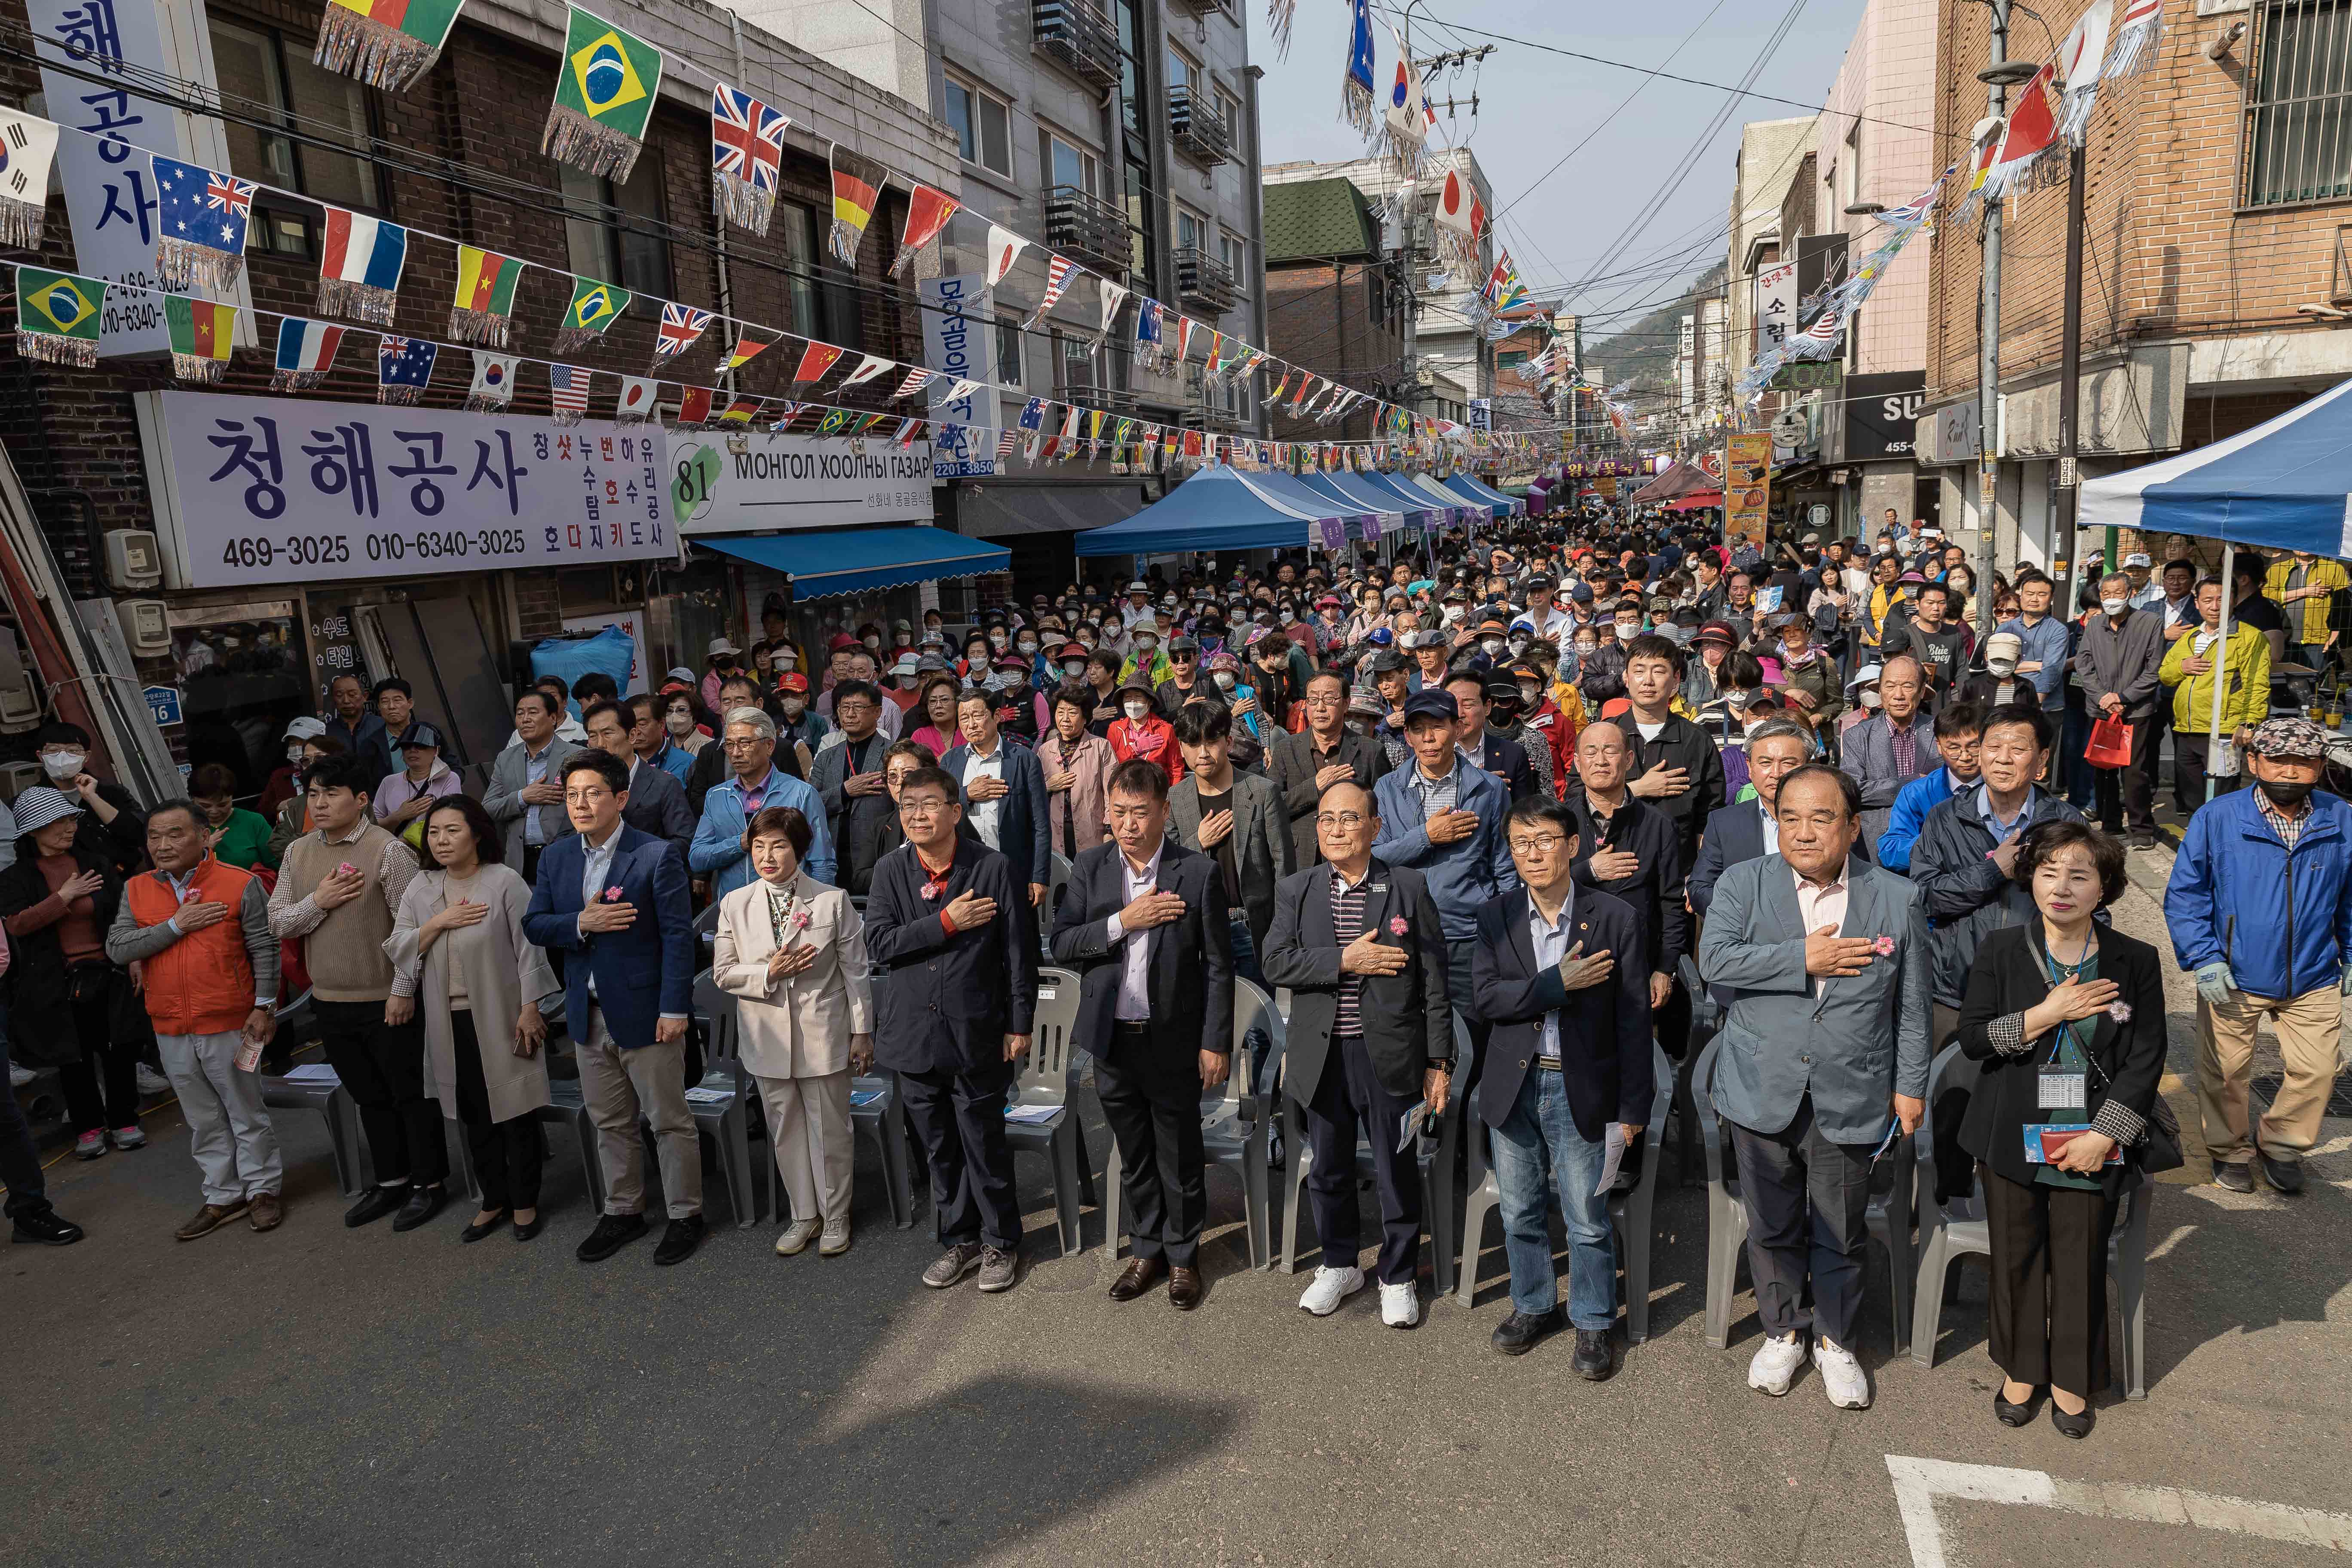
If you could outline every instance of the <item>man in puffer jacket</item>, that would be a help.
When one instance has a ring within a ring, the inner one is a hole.
[[[2252,1163],[2282,1193],[2302,1190],[2301,1158],[2317,1138],[2339,1058],[2343,994],[2352,984],[2352,805],[2313,787],[2324,774],[2325,732],[2305,720],[2268,719],[2254,730],[2247,751],[2255,788],[2216,796],[2191,818],[2163,901],[2179,963],[2198,976],[2199,1107],[2217,1184],[2241,1193],[2252,1191]],[[2257,1025],[2269,1016],[2284,1062],[2284,1080],[2259,1128],[2249,1130],[2249,1083]]]
[[[1996,707],[1984,719],[1979,747],[1979,780],[1929,810],[1911,851],[1910,876],[1935,926],[1931,935],[1934,999],[1933,1043],[1938,1047],[1955,1032],[1970,967],[1983,935],[1995,929],[2024,923],[2036,914],[2031,894],[2011,878],[2020,837],[2026,829],[2050,820],[2080,820],[2083,813],[2036,784],[2054,737],[2051,719],[2032,702]]]

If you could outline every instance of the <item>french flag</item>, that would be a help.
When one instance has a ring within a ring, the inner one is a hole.
[[[409,235],[405,227],[365,215],[331,207],[327,208],[320,289],[320,309],[389,325],[405,259]]]
[[[275,390],[305,389],[317,385],[331,369],[345,329],[290,316],[281,320],[276,353],[276,373],[272,383]]]

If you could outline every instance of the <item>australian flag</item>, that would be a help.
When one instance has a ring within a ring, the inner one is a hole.
[[[413,405],[419,401],[429,383],[437,353],[436,342],[387,334],[379,340],[379,401],[385,404]]]
[[[155,153],[152,159],[157,189],[158,266],[161,286],[170,292],[225,292],[235,287],[240,269],[257,184]]]

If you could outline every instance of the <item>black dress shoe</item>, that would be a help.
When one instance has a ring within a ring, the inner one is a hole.
[[[509,1217],[510,1211],[501,1209],[487,1219],[475,1223],[470,1223],[460,1232],[461,1244],[472,1244],[485,1238],[501,1226]]]
[[[2095,1423],[2095,1410],[2087,1405],[2081,1413],[2071,1415],[2062,1410],[2053,1398],[2051,1404],[2050,1412],[2053,1426],[2068,1438],[2077,1440],[2086,1437],[2092,1431]]]
[[[2032,1393],[2023,1403],[2011,1403],[2004,1398],[2000,1389],[1996,1388],[1993,1394],[1993,1405],[1997,1418],[2004,1426],[2013,1428],[2021,1428],[2030,1424],[2033,1415],[2033,1407],[2040,1395],[2038,1389]]]
[[[589,1237],[581,1243],[576,1250],[576,1258],[584,1263],[601,1262],[614,1255],[620,1248],[645,1234],[648,1227],[642,1215],[606,1215],[602,1216]]]
[[[1543,1338],[1559,1331],[1565,1321],[1564,1308],[1557,1305],[1543,1312],[1529,1315],[1515,1310],[1494,1331],[1491,1342],[1500,1353],[1515,1356],[1524,1354]]]
[[[1183,1267],[1172,1267],[1169,1275],[1168,1294],[1170,1301],[1180,1310],[1190,1311],[1199,1305],[1203,1296],[1203,1282],[1198,1268]]]
[[[708,1234],[707,1221],[698,1214],[669,1221],[654,1256],[654,1263],[658,1266],[670,1266],[683,1261],[691,1255]]]
[[[2242,1194],[2251,1194],[2254,1189],[2250,1163],[2243,1162],[2227,1163],[2216,1162],[2214,1165],[2214,1183],[2226,1190]]]
[[[527,1242],[541,1233],[546,1223],[544,1214],[541,1214],[529,1223],[516,1221],[513,1226],[514,1238],[519,1242]]]
[[[447,1195],[446,1185],[436,1184],[429,1186],[413,1186],[409,1197],[394,1217],[392,1228],[396,1233],[407,1232],[422,1226],[436,1215],[446,1205]]]
[[[1109,1299],[1116,1302],[1129,1301],[1144,1294],[1166,1273],[1167,1266],[1163,1257],[1130,1258],[1108,1291]]]
[[[409,1184],[404,1184],[397,1186],[374,1186],[346,1212],[343,1221],[347,1227],[360,1227],[401,1210],[410,1196]]]
[[[1580,1328],[1576,1330],[1576,1344],[1570,1368],[1588,1381],[1606,1381],[1613,1373],[1614,1367],[1611,1336],[1608,1331],[1593,1331]]]
[[[17,1215],[12,1222],[12,1243],[29,1243],[66,1247],[83,1239],[86,1233],[81,1226],[63,1219],[52,1210],[45,1207],[41,1210]]]

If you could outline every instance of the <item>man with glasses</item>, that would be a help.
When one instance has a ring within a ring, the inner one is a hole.
[[[1513,1308],[1491,1337],[1496,1351],[1519,1355],[1568,1321],[1577,1331],[1571,1368],[1587,1380],[1605,1380],[1614,1369],[1610,1333],[1616,1315],[1614,1237],[1608,1208],[1608,1145],[1634,1146],[1651,1114],[1654,1094],[1650,990],[1639,955],[1645,946],[1638,914],[1620,898],[1575,884],[1580,830],[1575,815],[1563,804],[1531,796],[1510,807],[1505,832],[1519,889],[1495,899],[1478,910],[1472,963],[1475,1006],[1494,1030],[1476,1094],[1478,1112],[1491,1132]],[[1556,1186],[1570,1244],[1569,1298],[1564,1314],[1559,1303],[1548,1223],[1548,1198]]]
[[[1159,682],[1155,689],[1155,699],[1161,712],[1171,714],[1196,696],[1211,697],[1215,689],[1213,684],[1203,684],[1200,679],[1200,644],[1193,637],[1188,635],[1173,637],[1168,645],[1168,660],[1171,671],[1167,679]]]
[[[656,1265],[671,1266],[690,1256],[705,1235],[699,1138],[685,1098],[684,1058],[697,954],[685,868],[673,844],[625,824],[628,767],[616,756],[593,750],[572,758],[562,779],[572,834],[551,846],[522,925],[531,943],[565,955],[566,1012],[576,1044],[582,1099],[597,1132],[598,1157],[605,1185],[605,1213],[576,1251],[581,1262],[601,1262],[646,1232],[641,1118],[649,1124],[656,1145],[668,1224],[654,1256]]]
[[[1370,1142],[1382,1231],[1376,1272],[1384,1324],[1409,1329],[1418,1321],[1417,1275],[1422,1213],[1420,1180],[1404,1121],[1417,1099],[1433,1117],[1443,1113],[1449,1098],[1454,1050],[1443,929],[1421,873],[1380,863],[1371,852],[1381,826],[1370,791],[1344,778],[1326,789],[1313,822],[1324,863],[1286,878],[1279,886],[1264,963],[1267,980],[1294,993],[1286,1045],[1287,1090],[1303,1110],[1313,1156],[1307,1184],[1323,1258],[1299,1304],[1313,1316],[1328,1316],[1363,1285],[1356,1156],[1360,1128]]]
[[[751,880],[753,874],[743,836],[750,820],[762,808],[788,806],[798,809],[808,821],[814,837],[803,863],[811,878],[830,884],[835,881],[835,859],[823,799],[812,786],[774,765],[777,727],[762,709],[747,706],[731,710],[724,718],[722,747],[732,775],[710,788],[687,859],[695,874],[711,879],[710,897],[714,902]]]
[[[1375,737],[1351,732],[1346,726],[1349,692],[1346,679],[1336,671],[1318,672],[1307,684],[1304,701],[1307,725],[1301,731],[1278,735],[1266,752],[1267,773],[1281,795],[1289,823],[1297,864],[1312,866],[1319,861],[1321,854],[1316,819],[1321,799],[1328,790],[1342,783],[1350,783],[1367,793],[1390,768],[1385,750]]]

